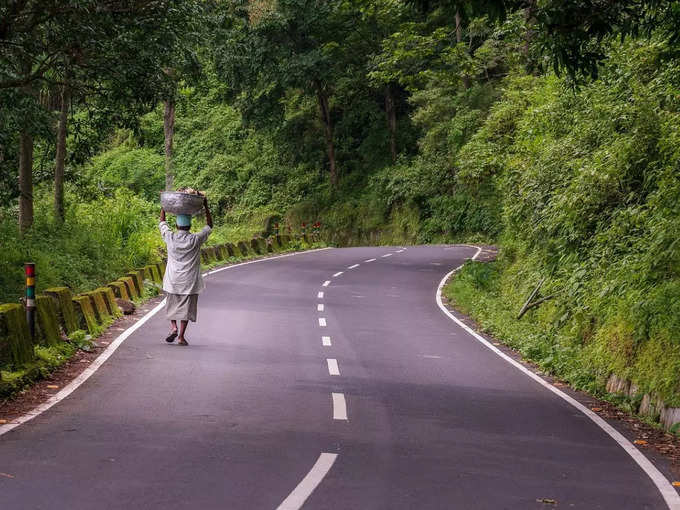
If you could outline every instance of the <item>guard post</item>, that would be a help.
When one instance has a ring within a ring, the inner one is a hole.
[[[35,280],[36,276],[35,269],[35,263],[31,262],[27,262],[25,265],[26,287],[25,305],[26,307],[26,317],[31,337],[31,338],[35,338],[35,314],[36,310],[35,299]]]

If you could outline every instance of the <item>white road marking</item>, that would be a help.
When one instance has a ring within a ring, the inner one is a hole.
[[[367,263],[372,262],[376,260],[375,258],[371,258],[371,259],[366,260],[363,262]]]
[[[347,414],[347,410],[345,397],[343,393],[332,393],[333,411],[333,420],[348,420]]]
[[[321,453],[318,459],[309,472],[298,485],[282,503],[277,508],[277,510],[299,510],[330,470],[339,455],[331,453]]]
[[[324,327],[326,327],[326,319],[324,318],[318,318],[319,326]]]
[[[436,292],[436,302],[441,310],[460,327],[490,350],[542,386],[567,402],[585,415],[604,431],[620,446],[625,450],[649,477],[658,489],[670,510],[680,510],[680,496],[668,480],[654,465],[650,460],[616,429],[594,412],[573,398],[552,385],[493,345],[456,317],[445,307],[442,301],[442,289],[449,277],[463,266],[461,265],[449,272],[440,282]],[[476,259],[481,252],[481,248],[477,247],[477,251],[472,260]]]
[[[355,264],[350,266],[346,269],[353,269],[357,267],[359,267],[360,264]]]
[[[331,282],[332,281],[325,281],[322,285],[323,287],[327,287]]]
[[[401,250],[397,250],[396,253],[401,253],[406,250],[402,249],[399,249]]]
[[[319,291],[317,295],[318,300],[319,299],[323,299],[324,297],[324,292],[320,291]]]
[[[382,258],[389,257],[393,255],[392,253],[390,253],[382,255]]]
[[[424,357],[422,358],[433,359],[440,359],[443,357],[436,355],[429,355],[425,354],[420,356]]]
[[[322,345],[325,346],[331,346],[331,337],[329,336],[322,336]]]
[[[332,276],[334,277],[337,277],[343,274],[343,272],[341,271],[336,273]]]
[[[165,299],[111,342],[108,346],[82,373],[42,404],[14,419],[9,423],[0,425],[0,436],[27,422],[46,411],[67,397],[72,393],[99,369],[120,346],[123,342],[165,306]],[[294,256],[301,254],[327,250],[332,248],[323,248],[276,256],[230,265],[204,273],[203,276],[238,267]]]
[[[329,374],[335,376],[339,376],[340,374],[338,363],[336,359],[326,359],[327,363]]]
[[[324,311],[324,304],[320,304],[322,303],[318,304],[317,305],[317,311]]]

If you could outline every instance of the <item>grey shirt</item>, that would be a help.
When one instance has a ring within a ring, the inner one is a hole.
[[[168,260],[163,282],[163,291],[174,294],[199,294],[205,287],[200,270],[200,247],[207,239],[212,229],[206,225],[201,231],[195,234],[188,231],[179,230],[174,233],[165,220],[159,224],[161,234],[167,246]]]

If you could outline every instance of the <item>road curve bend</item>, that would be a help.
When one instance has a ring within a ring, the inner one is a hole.
[[[165,344],[166,322],[161,310],[130,335],[101,367],[71,395],[30,421],[0,436],[0,473],[0,503],[1,509],[301,509],[530,509],[534,508],[637,509],[669,508],[653,481],[609,435],[580,411],[489,350],[441,312],[433,296],[442,277],[476,253],[476,248],[461,246],[336,248],[281,257],[211,272],[199,304],[198,323],[188,329],[189,348]]]

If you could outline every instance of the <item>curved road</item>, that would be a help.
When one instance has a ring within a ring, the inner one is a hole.
[[[435,302],[435,289],[445,273],[476,253],[474,248],[433,246],[405,249],[383,247],[338,249],[304,253],[233,267],[210,275],[199,303],[199,322],[188,329],[189,349],[163,343],[167,324],[161,311],[128,338],[110,359],[72,395],[31,421],[0,437],[0,472],[13,474],[14,478],[0,477],[0,509],[255,509],[298,508],[306,498],[305,509],[495,509],[569,508],[586,509],[667,509],[655,485],[625,451],[587,417],[485,348],[443,314]]]

